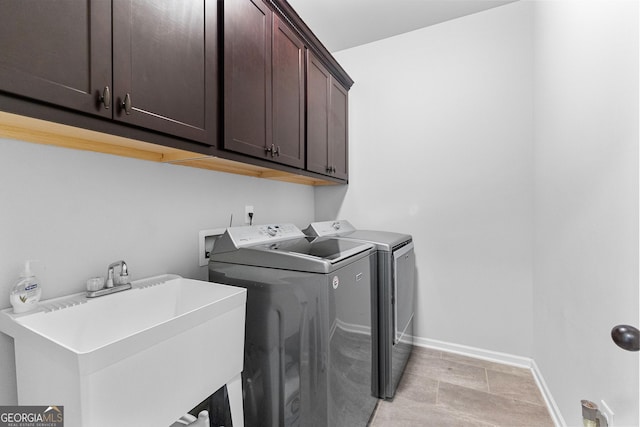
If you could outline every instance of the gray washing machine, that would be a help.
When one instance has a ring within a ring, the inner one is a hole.
[[[377,256],[377,283],[378,339],[379,381],[376,394],[379,398],[392,399],[412,350],[413,344],[413,330],[415,283],[415,262],[414,247],[411,235],[383,231],[357,230],[346,220],[311,223],[304,233],[310,236],[332,236],[351,241],[375,244]]]
[[[247,288],[247,307],[243,383],[245,420],[246,426],[366,426],[378,401],[374,393],[377,382],[376,322],[377,314],[370,303],[376,274],[373,245],[331,238],[309,238],[291,223],[229,228],[216,243],[210,256],[209,281]]]

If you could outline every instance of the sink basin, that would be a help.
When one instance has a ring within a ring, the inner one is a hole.
[[[0,314],[0,331],[14,337],[19,405],[64,405],[65,426],[168,426],[242,371],[246,293],[245,289],[183,278],[173,275],[165,275],[133,282],[131,290],[89,300],[81,294],[40,302],[39,311],[18,315],[7,309]]]

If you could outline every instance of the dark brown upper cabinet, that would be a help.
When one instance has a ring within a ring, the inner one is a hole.
[[[7,133],[18,125],[27,141],[37,138],[29,132],[43,125],[38,120],[88,130],[84,137],[71,142],[73,131],[54,126],[54,145],[99,151],[161,161],[188,162],[199,168],[208,159],[220,170],[275,178],[286,176],[297,182],[345,183],[347,179],[347,91],[354,82],[285,0],[0,0],[0,109]],[[112,144],[93,132],[115,135]],[[27,125],[20,117],[35,119]],[[148,143],[171,150],[157,150]]]
[[[300,168],[304,167],[305,156],[304,149],[304,107],[305,103],[304,80],[304,68],[305,48],[302,41],[271,9],[268,4],[259,0],[227,0],[223,2],[224,28],[224,131],[223,145],[224,149]]]
[[[348,180],[348,92],[313,54],[309,52],[307,59],[307,170],[341,179]]]
[[[50,1],[28,0],[0,0],[0,90],[90,114],[114,119],[148,129],[200,142],[207,142],[207,131],[214,131],[216,118],[216,4],[202,0],[175,1],[131,0],[64,0]]]
[[[111,2],[102,0],[63,0],[51,1],[29,0],[0,0],[0,90],[104,117],[112,117],[112,110],[104,109],[99,100],[104,92],[108,102],[111,97],[112,76],[111,71]]]
[[[298,167],[304,167],[305,157],[305,55],[306,49],[302,40],[274,13],[273,38],[272,79],[273,133],[272,143],[277,151],[277,160],[282,163]]]
[[[203,0],[177,0],[167,1],[147,0],[113,0],[113,79],[114,119],[196,141],[206,142],[208,129],[215,127],[216,80],[216,20],[217,8],[214,2]]]
[[[328,163],[332,170],[332,176],[346,180],[348,177],[348,91],[332,76],[330,82],[329,127],[328,156]]]
[[[271,147],[271,52],[272,12],[266,4],[259,0],[228,0],[223,2],[224,28],[224,148],[262,158],[265,154],[265,147]]]

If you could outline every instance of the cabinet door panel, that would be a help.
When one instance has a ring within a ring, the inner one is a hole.
[[[273,39],[273,96],[273,143],[277,148],[279,153],[275,160],[282,163],[298,167],[304,167],[304,134],[304,107],[305,103],[304,74],[305,48],[301,39],[274,14]]]
[[[265,148],[270,147],[272,143],[271,68],[272,12],[261,0],[226,0],[224,6],[224,148],[230,150],[258,157],[265,157]]]
[[[206,107],[215,103],[215,99],[207,100],[208,95],[214,94],[215,70],[211,68],[215,61],[215,3],[202,0],[114,0],[114,32],[113,36],[114,50],[114,86],[117,105],[114,117],[118,120],[193,140],[205,142],[207,133],[216,115]],[[121,105],[128,93],[131,104],[129,112]]]
[[[348,93],[333,77],[331,79],[329,118],[329,148],[328,152],[329,164],[332,168],[334,176],[338,178],[347,179],[348,175]]]
[[[97,0],[61,0],[53,1],[31,0],[0,0],[0,90],[36,99],[72,109],[108,117],[112,116],[112,109],[106,109],[97,100],[106,87],[111,87],[111,5],[109,1]]]
[[[328,174],[328,161],[329,119],[328,114],[330,86],[331,75],[324,66],[308,51],[307,71],[307,170],[324,174]]]

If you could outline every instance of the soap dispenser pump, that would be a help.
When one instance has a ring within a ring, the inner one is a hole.
[[[24,313],[35,309],[38,305],[41,295],[41,287],[39,281],[31,270],[31,259],[24,262],[24,269],[12,289],[10,295],[10,302],[13,307],[15,313]]]

